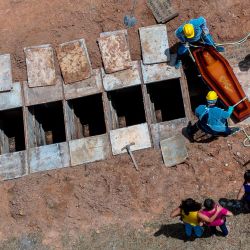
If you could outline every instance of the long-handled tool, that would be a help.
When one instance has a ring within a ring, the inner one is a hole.
[[[132,160],[135,167],[138,172],[139,170],[138,165],[137,164],[132,153],[130,149],[130,145],[131,146],[136,144],[133,142],[129,144],[122,148],[121,150],[122,152],[125,148],[126,149]]]
[[[129,28],[134,26],[137,22],[137,19],[133,16],[134,14],[134,12],[137,0],[133,0],[133,5],[131,10],[130,15],[126,15],[124,18],[124,25]]]
[[[232,106],[235,107],[239,104],[247,99],[247,96],[245,96],[245,97],[235,104]]]

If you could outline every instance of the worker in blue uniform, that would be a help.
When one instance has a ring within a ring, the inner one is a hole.
[[[181,65],[181,59],[180,61],[181,56],[187,52],[188,50],[187,46],[190,44],[198,42],[202,42],[205,44],[213,46],[218,50],[216,51],[222,52],[224,51],[224,47],[220,46],[216,46],[212,37],[206,24],[206,20],[204,17],[200,17],[196,19],[191,19],[190,21],[186,22],[179,27],[175,32],[176,37],[180,40],[181,43],[179,44],[177,52],[177,57],[175,65],[175,68],[179,68]]]
[[[199,105],[195,110],[195,114],[198,118],[198,122],[193,125],[189,124],[187,128],[187,133],[191,142],[193,139],[193,135],[200,129],[206,133],[209,134],[216,136],[226,136],[231,134],[234,133],[240,129],[236,127],[232,128],[228,127],[227,119],[230,117],[233,112],[234,108],[233,106],[229,106],[228,110],[227,111],[220,108],[216,106],[216,104],[218,97],[217,93],[214,91],[209,91],[206,97],[207,101],[207,105]]]

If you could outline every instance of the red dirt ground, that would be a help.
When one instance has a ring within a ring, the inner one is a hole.
[[[140,168],[140,172],[135,171],[128,156],[124,155],[118,156],[106,161],[89,164],[82,166],[32,175],[20,179],[2,182],[0,186],[1,201],[0,206],[0,240],[4,240],[12,236],[27,232],[42,232],[44,236],[43,243],[53,245],[64,231],[79,232],[109,224],[117,223],[121,224],[129,222],[133,225],[137,225],[145,221],[155,218],[164,211],[168,212],[179,203],[180,199],[190,196],[201,200],[205,197],[210,196],[217,198],[225,196],[235,198],[242,181],[242,176],[245,170],[250,168],[250,157],[249,148],[242,147],[243,133],[227,138],[222,138],[208,144],[188,144],[189,157],[186,162],[175,167],[169,168],[164,167],[160,151],[152,149],[134,152]],[[54,45],[83,37],[86,41],[93,68],[101,66],[100,53],[96,42],[100,32],[124,29],[123,18],[128,12],[131,6],[131,1],[110,0],[0,0],[0,52],[12,54],[13,71],[14,81],[21,81],[27,79],[23,49],[27,46],[38,45],[50,43]],[[177,43],[172,32],[186,19],[202,15],[207,19],[210,30],[217,42],[236,40],[244,36],[250,29],[250,2],[246,0],[216,0],[212,1],[198,0],[172,0],[174,8],[179,11],[179,17],[167,23],[170,45]],[[139,24],[128,30],[131,49],[132,59],[141,59],[138,31],[139,27],[155,24],[155,20],[144,1],[138,0],[135,15]]]

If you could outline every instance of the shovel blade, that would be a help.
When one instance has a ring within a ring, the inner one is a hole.
[[[137,22],[136,18],[133,16],[126,15],[124,18],[124,23],[126,27],[133,27]]]

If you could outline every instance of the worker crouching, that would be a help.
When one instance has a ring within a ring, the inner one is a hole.
[[[236,127],[232,128],[228,127],[228,123],[227,120],[231,115],[233,112],[234,108],[233,106],[229,106],[227,111],[216,106],[216,103],[218,99],[218,94],[214,91],[209,91],[206,97],[207,103],[207,105],[199,105],[195,110],[195,114],[198,119],[198,123],[197,121],[193,126],[190,121],[186,131],[190,141],[194,141],[193,137],[194,135],[199,129],[208,134],[215,136],[226,136],[231,134],[234,133],[240,129]]]

